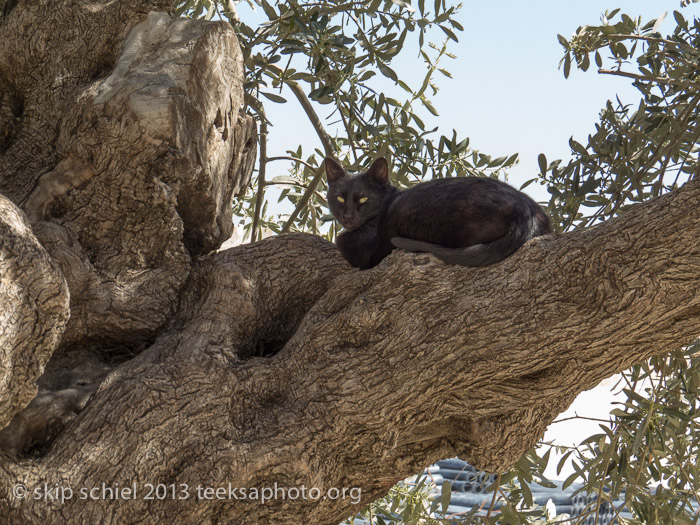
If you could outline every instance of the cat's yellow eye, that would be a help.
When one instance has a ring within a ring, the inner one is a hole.
[[[344,203],[345,201],[345,199],[340,196],[337,196],[337,199],[340,203]]]
[[[368,197],[363,197],[359,199],[359,203],[361,204],[365,203],[368,199]]]

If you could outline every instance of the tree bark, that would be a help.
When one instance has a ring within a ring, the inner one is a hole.
[[[349,268],[332,244],[311,235],[291,234],[211,254],[231,231],[231,196],[249,183],[256,134],[249,118],[240,114],[242,71],[235,35],[225,24],[173,19],[138,2],[0,2],[0,191],[10,199],[0,199],[0,307],[0,359],[0,450],[0,514],[7,523],[138,523],[147,516],[152,523],[336,523],[436,459],[458,455],[479,468],[497,472],[511,466],[579,392],[649,356],[686,344],[696,337],[700,311],[700,184],[695,180],[669,195],[629,209],[622,217],[583,231],[535,239],[505,261],[485,268],[447,266],[430,255],[396,252],[374,269],[362,272]],[[276,489],[278,498],[263,502],[253,489]],[[78,27],[87,40],[70,47],[66,39]],[[39,23],[37,40],[30,46],[22,36]]]
[[[6,427],[15,413],[24,408],[37,394],[36,383],[53,351],[59,342],[69,316],[68,288],[59,267],[51,258],[32,233],[31,228],[23,213],[4,197],[0,195],[0,313],[0,390],[0,428]]]

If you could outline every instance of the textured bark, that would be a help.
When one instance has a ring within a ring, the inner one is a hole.
[[[541,436],[548,423],[582,390],[648,356],[688,342],[696,335],[700,309],[700,212],[694,204],[700,197],[700,186],[695,181],[672,194],[633,209],[620,218],[585,231],[534,240],[501,264],[479,269],[448,266],[427,255],[396,253],[370,272],[350,270],[331,245],[309,235],[282,236],[199,259],[183,293],[178,314],[152,346],[111,373],[77,419],[57,438],[49,452],[29,463],[0,462],[0,475],[9,481],[21,479],[29,486],[100,487],[102,482],[137,485],[142,495],[147,483],[213,487],[345,487],[363,487],[364,502],[385,492],[394,482],[439,458],[457,454],[479,467],[497,471],[510,465]],[[131,522],[148,512],[155,522],[335,523],[353,511],[350,501],[213,501],[192,499],[185,501],[133,501],[108,506],[102,501],[71,500],[60,506],[64,515],[80,521]],[[50,504],[7,498],[4,510],[19,519],[40,523],[57,519]],[[282,350],[271,358],[248,358],[261,343],[276,344],[289,337]]]
[[[232,30],[223,24],[173,19],[151,10],[163,2],[0,2],[0,191],[10,199],[0,198],[0,428],[0,503],[1,523],[141,523],[146,515],[152,523],[337,523],[401,479],[440,458],[458,455],[479,468],[497,471],[511,466],[579,392],[647,357],[676,347],[696,338],[700,311],[700,183],[693,181],[674,193],[635,207],[619,218],[587,230],[533,240],[506,261],[482,269],[448,266],[429,255],[394,253],[372,271],[350,269],[332,244],[310,235],[287,235],[212,254],[231,229],[231,197],[248,183],[254,155],[255,125],[239,111],[242,78],[240,56]],[[231,498],[228,488],[362,488],[362,502],[353,498],[246,500]],[[165,499],[146,499],[149,484],[168,488]],[[101,489],[123,489],[117,502]],[[96,497],[83,498],[81,491],[94,488]],[[25,498],[15,489],[20,482],[29,492]],[[221,498],[203,489],[224,489]]]
[[[62,268],[71,290],[71,317],[63,343],[93,341],[135,345],[149,340],[173,312],[177,295],[188,274],[191,257],[216,249],[233,231],[231,208],[233,193],[242,189],[249,180],[255,148],[254,122],[238,112],[242,101],[242,59],[233,31],[226,24],[172,19],[165,13],[146,14],[150,8],[168,6],[170,2],[71,2],[46,0],[41,2],[21,2],[4,16],[0,28],[0,87],[3,91],[0,121],[9,132],[0,133],[0,191],[26,211],[36,234]]]
[[[52,353],[57,347],[69,316],[69,303],[68,288],[58,267],[35,237],[24,214],[6,198],[0,196],[0,364],[0,428],[6,427],[13,415],[23,408],[35,397],[37,392],[36,383]]]

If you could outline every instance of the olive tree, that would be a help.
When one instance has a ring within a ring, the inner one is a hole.
[[[542,177],[554,195],[549,208],[561,233],[532,241],[507,260],[485,269],[448,266],[428,255],[394,253],[375,269],[361,272],[348,266],[328,239],[336,230],[320,227],[325,215],[319,158],[332,153],[359,167],[376,151],[391,155],[400,184],[428,176],[497,175],[517,158],[494,159],[469,148],[468,140],[428,131],[414,107],[432,111],[433,74],[450,74],[439,62],[449,57],[446,44],[430,45],[427,31],[439,31],[453,41],[460,27],[447,3],[364,2],[259,4],[269,20],[254,30],[237,16],[233,3],[194,2],[0,1],[0,373],[0,514],[8,523],[152,522],[338,523],[435,459],[458,455],[479,468],[506,474],[520,460],[579,392],[633,365],[638,378],[652,370],[663,374],[653,402],[634,399],[614,430],[591,445],[604,459],[586,467],[588,473],[635,469],[638,482],[649,472],[675,468],[657,455],[663,422],[674,421],[678,445],[694,451],[694,360],[675,352],[696,337],[699,316],[700,220],[693,127],[696,113],[693,52],[696,27],[687,22],[668,40],[632,20],[583,30],[566,44],[565,64],[585,66],[590,55],[603,48],[629,60],[621,46],[638,40],[641,86],[651,86],[639,111],[613,110],[618,128],[572,147],[578,156],[567,166],[541,158]],[[308,155],[292,149],[290,181],[266,180],[266,103],[283,103],[273,88],[288,85],[317,131],[322,150]],[[428,65],[422,86],[407,86],[391,68],[391,60],[414,35]],[[217,252],[232,231],[234,211],[249,213],[250,237],[257,239],[262,225],[291,233]],[[266,187],[284,181],[295,210],[282,224],[273,224],[264,212]],[[378,74],[395,80],[407,100],[374,92],[369,80]],[[673,490],[688,492],[696,471],[679,455]],[[330,139],[315,103],[332,107],[345,132]],[[592,203],[603,207],[591,226],[573,227],[589,219],[580,209]],[[636,430],[631,450],[644,461],[620,460],[621,449]],[[632,140],[647,133],[660,152],[644,158],[648,146]],[[229,21],[197,19],[207,9]],[[677,403],[657,410],[661,397]],[[590,475],[591,485],[612,482]],[[675,183],[664,178],[677,168]]]

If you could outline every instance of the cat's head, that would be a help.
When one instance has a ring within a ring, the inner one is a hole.
[[[359,227],[368,220],[378,215],[381,210],[388,192],[392,191],[388,178],[389,174],[387,161],[383,158],[377,158],[366,172],[358,174],[349,174],[335,161],[328,156],[324,162],[328,183],[327,199],[330,210],[334,216],[346,230],[353,230]]]

